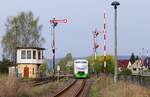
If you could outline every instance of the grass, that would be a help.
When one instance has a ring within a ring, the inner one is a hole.
[[[91,89],[92,90],[90,94],[90,97],[97,97],[98,93],[97,95],[98,88],[96,84],[97,82],[97,81],[94,77],[93,81],[94,79],[94,83]]]
[[[28,85],[24,85],[22,84],[16,79],[12,77],[8,77],[4,76],[2,77],[1,75],[0,82],[0,97],[29,97],[30,95],[30,89]]]
[[[42,85],[35,87],[34,86],[31,90],[32,94],[33,97],[39,97],[49,94],[51,91],[51,93],[55,92],[55,91],[58,87],[63,86],[64,83],[62,82],[57,83],[59,82],[53,82],[51,83],[50,83]]]
[[[51,84],[53,83],[49,83],[47,84],[42,85],[35,87],[34,86],[31,90],[32,94],[33,97],[40,97],[47,94],[51,91],[52,91],[53,88],[51,87],[56,87],[58,85],[55,83]]]
[[[108,78],[105,80],[102,78],[97,78],[99,79],[94,79],[94,81],[93,85],[91,89],[91,93],[90,97],[150,97],[150,89],[145,88],[141,86],[138,86],[134,84],[128,83],[130,82],[125,82],[121,81],[115,84],[114,84],[112,79]]]
[[[67,79],[62,79],[58,82],[54,82],[38,86],[34,87],[32,87],[32,88],[28,86],[30,85],[26,83],[24,84],[23,84],[18,80],[16,78],[4,75],[0,75],[0,97],[43,97],[51,92],[54,93],[57,88],[64,85]]]

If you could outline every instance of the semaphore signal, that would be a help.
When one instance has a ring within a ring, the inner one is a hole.
[[[99,34],[97,30],[93,31],[93,39],[94,45],[93,49],[94,53],[94,58],[93,69],[94,73],[96,68],[95,67],[96,63],[97,51],[96,51],[99,46],[97,42],[97,38],[98,34]]]
[[[53,22],[58,23],[67,23],[68,22],[67,19],[60,20],[56,19],[58,20],[52,19],[54,20],[50,20],[50,23],[55,23]]]
[[[98,33],[96,29],[93,33],[93,38],[94,46],[93,51],[94,49],[94,56],[96,61],[96,55],[97,57],[96,53],[98,53],[96,51],[99,46],[97,42],[97,37],[99,33]]]
[[[51,23],[52,29],[51,35],[52,37],[52,45],[51,43],[52,48],[53,60],[53,70],[55,76],[55,67],[56,69],[55,64],[55,29],[59,22],[60,23],[67,23],[67,19],[60,20],[56,20],[54,17],[53,19],[48,21]]]

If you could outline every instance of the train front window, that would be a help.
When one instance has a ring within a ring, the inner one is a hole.
[[[78,61],[76,62],[74,63],[81,63]]]
[[[83,63],[88,63],[86,62],[80,62]]]
[[[78,62],[74,62],[77,63],[88,63],[84,61],[76,61]]]
[[[85,72],[83,71],[79,71],[78,74],[81,75],[85,74]]]

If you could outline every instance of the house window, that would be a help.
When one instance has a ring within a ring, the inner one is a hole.
[[[36,59],[36,51],[33,51],[33,59]]]
[[[134,71],[136,71],[136,68],[133,68]]]
[[[38,59],[41,59],[41,53],[42,52],[38,51]]]
[[[27,59],[31,59],[31,51],[27,51]]]
[[[140,70],[140,68],[137,69]]]
[[[24,50],[22,51],[21,52],[21,59],[26,59],[26,51]]]

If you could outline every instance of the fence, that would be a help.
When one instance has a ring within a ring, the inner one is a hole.
[[[140,85],[145,87],[150,88],[150,74],[149,76],[147,75],[118,75],[118,80],[129,81],[133,83],[134,84]]]

